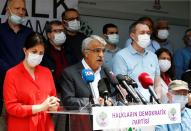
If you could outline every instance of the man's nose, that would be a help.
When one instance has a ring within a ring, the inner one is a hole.
[[[18,14],[23,17],[24,15],[25,17],[26,10],[22,8],[21,7],[18,11]]]

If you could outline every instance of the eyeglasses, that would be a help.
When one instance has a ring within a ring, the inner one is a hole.
[[[84,50],[89,50],[95,53],[99,53],[103,52],[104,53],[105,52],[105,48],[97,48],[93,49],[86,49]]]
[[[64,29],[55,29],[51,30],[51,32],[58,33],[64,32]]]

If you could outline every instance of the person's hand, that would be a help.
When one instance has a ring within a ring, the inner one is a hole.
[[[112,100],[109,98],[106,100],[105,100],[101,97],[100,96],[99,101],[100,105],[103,106],[112,106],[113,104]]]
[[[48,108],[48,111],[57,111],[58,108],[60,104],[59,103],[60,100],[56,97],[53,96],[50,102],[53,104],[49,106],[51,107]]]
[[[109,97],[107,101],[106,99],[105,102],[106,106],[112,106],[113,104],[113,102]]]
[[[54,108],[58,107],[59,102],[58,104],[59,100],[60,101],[57,97],[53,96],[50,97],[49,95],[47,98],[41,105],[43,111],[48,110],[50,108]]]

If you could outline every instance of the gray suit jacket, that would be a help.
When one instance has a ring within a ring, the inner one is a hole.
[[[84,68],[81,62],[78,63],[67,68],[62,72],[61,85],[62,89],[61,90],[61,95],[63,104],[65,108],[70,109],[78,109],[81,107],[83,107],[89,103],[89,98],[92,98],[92,95],[91,90],[89,84],[85,82],[82,77],[82,71]],[[103,70],[101,70],[101,78],[106,77],[106,76]]]

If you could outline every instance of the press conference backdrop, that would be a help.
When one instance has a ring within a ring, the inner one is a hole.
[[[119,47],[123,47],[129,35],[128,30],[129,25],[138,18],[142,16],[151,16],[154,20],[162,18],[169,20],[171,25],[170,32],[170,39],[172,42],[175,49],[183,46],[182,37],[185,30],[189,24],[189,1],[187,0],[26,0],[27,10],[27,15],[26,20],[24,24],[32,28],[36,31],[41,33],[45,32],[44,28],[48,20],[49,21],[55,19],[61,20],[61,15],[64,10],[66,6],[73,8],[79,9],[80,13],[82,17],[81,18],[83,25],[82,31],[88,35],[92,34],[96,34],[101,35],[102,33],[102,28],[104,24],[109,23],[114,23],[119,27],[120,43]],[[6,0],[1,0],[0,9],[0,22],[4,22],[6,19],[5,10]],[[158,1],[158,5],[154,4]],[[159,7],[161,9],[155,9]]]

